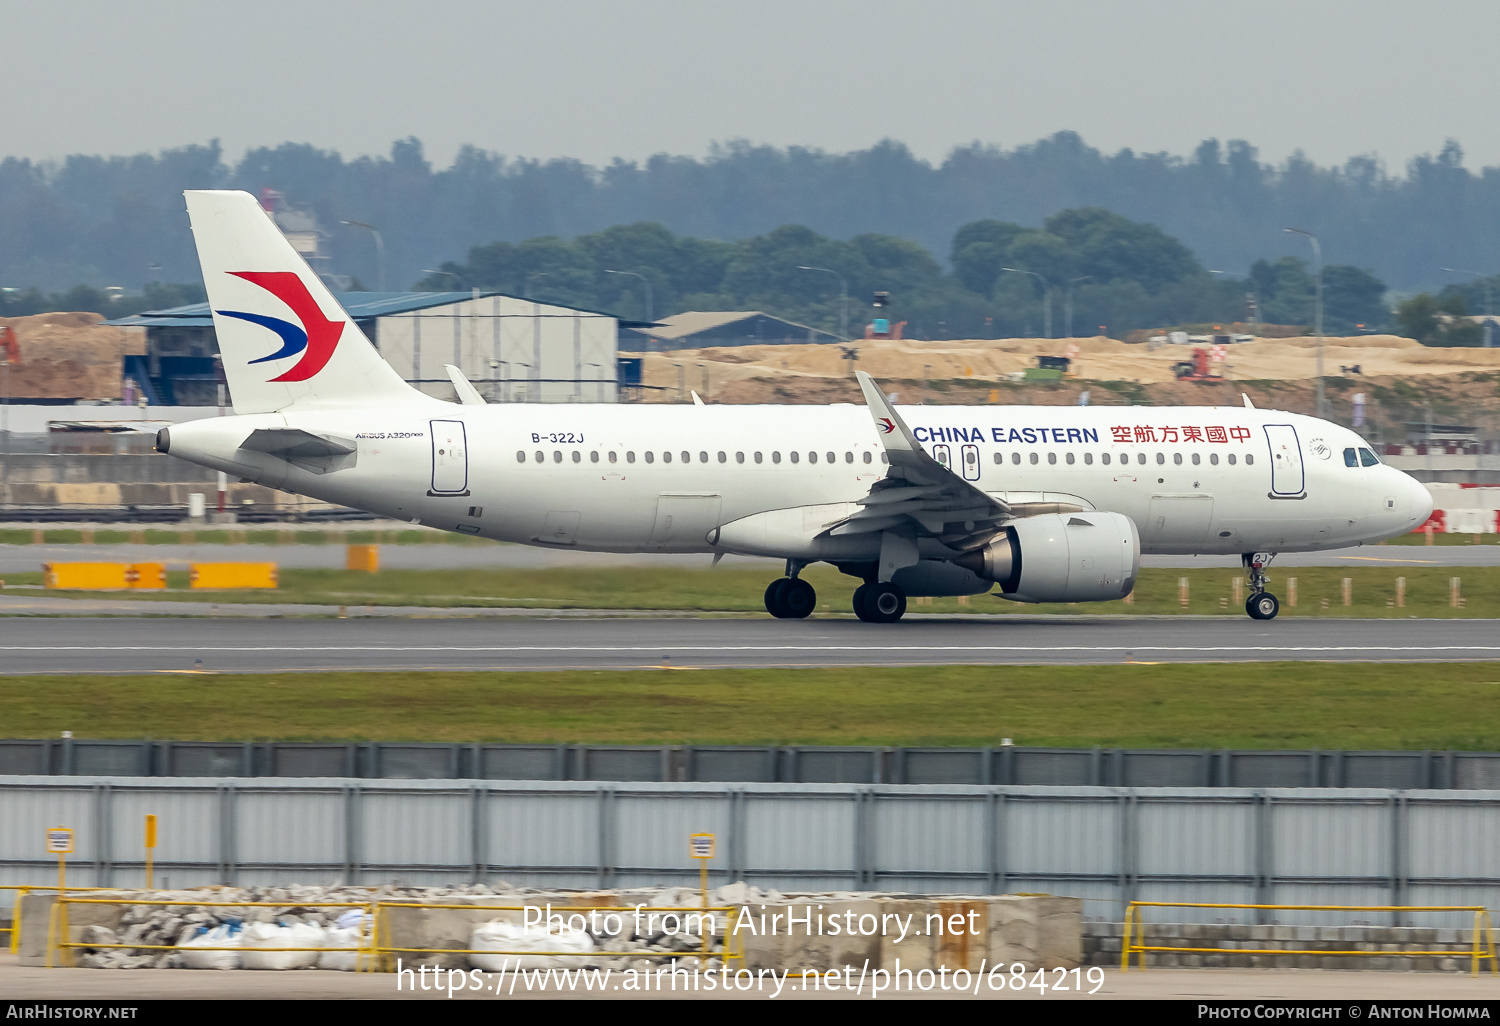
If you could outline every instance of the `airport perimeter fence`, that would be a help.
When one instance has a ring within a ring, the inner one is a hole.
[[[140,887],[144,880],[143,816],[158,817],[154,867],[156,886],[333,884],[466,886],[475,883],[598,889],[698,883],[687,836],[706,831],[717,834],[717,854],[708,864],[711,887],[738,879],[786,893],[867,890],[917,894],[1051,893],[1082,898],[1088,917],[1119,923],[1129,901],[1254,904],[1500,906],[1500,791],[1400,791],[1373,789],[1118,788],[916,785],[373,781],[357,779],[211,780],[0,776],[0,879],[9,884],[55,885],[57,862],[45,852],[45,832],[61,825],[75,830],[67,871],[70,886]],[[1178,922],[1466,927],[1472,915],[1407,922],[1400,911],[1331,913],[1276,910],[1173,909]]]
[[[568,780],[694,782],[962,784],[1159,787],[1374,787],[1398,789],[1500,789],[1500,753],[1460,751],[1323,751],[1074,749],[1009,746],[958,748],[791,746],[603,746],[595,745],[371,742],[324,743],[50,739],[0,740],[0,774],[252,777],[346,777],[372,779]]]

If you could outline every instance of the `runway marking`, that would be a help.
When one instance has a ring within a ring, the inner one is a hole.
[[[1411,558],[1399,558],[1393,557],[1389,558],[1379,557],[1351,556],[1341,556],[1340,559],[1390,563],[1438,564],[1438,560],[1423,560]],[[1464,564],[1451,564],[1457,566]],[[1282,569],[1287,569],[1286,565]]]

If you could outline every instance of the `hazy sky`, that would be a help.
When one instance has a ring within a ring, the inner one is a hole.
[[[1246,138],[1273,162],[1300,148],[1320,164],[1374,152],[1397,172],[1412,155],[1437,151],[1448,136],[1463,143],[1469,167],[1500,163],[1493,105],[1500,96],[1500,65],[1486,44],[1500,37],[1500,4],[1492,0],[919,0],[257,0],[0,0],[0,156],[53,158],[73,153],[129,154],[220,138],[232,160],[252,146],[304,141],[352,155],[387,152],[393,139],[415,134],[439,167],[465,142],[508,155],[577,157],[593,163],[665,153],[703,155],[712,142],[736,139],[846,151],[894,137],[931,161],[972,140],[1012,147],[1069,128],[1100,148],[1187,153],[1203,138]]]

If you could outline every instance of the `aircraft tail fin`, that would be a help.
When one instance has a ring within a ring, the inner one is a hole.
[[[229,391],[236,413],[274,412],[296,403],[328,406],[403,403],[428,398],[405,383],[381,356],[252,195],[243,191],[191,190],[185,196]]]

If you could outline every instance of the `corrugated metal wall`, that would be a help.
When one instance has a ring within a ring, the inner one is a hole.
[[[610,316],[503,296],[489,296],[378,318],[375,343],[384,358],[408,381],[439,399],[453,396],[443,364],[456,365],[490,401],[521,402],[616,402],[617,320]]]
[[[0,776],[0,884],[50,883],[57,868],[43,853],[44,830],[62,824],[77,831],[69,879],[76,886],[131,886],[143,879],[143,815],[160,817],[157,880],[166,887],[214,883],[359,883],[464,884],[504,879],[515,885],[597,887],[694,881],[697,871],[687,854],[687,835],[708,829],[719,836],[719,856],[711,866],[714,882],[741,879],[786,891],[853,889],[940,893],[1048,892],[1082,897],[1089,917],[1116,921],[1126,900],[1336,904],[1481,904],[1500,908],[1500,791],[1402,791],[1331,789],[1142,788],[1001,786],[390,781],[36,777]],[[1393,914],[1183,910],[1169,915],[1176,922],[1389,923]],[[1409,924],[1460,926],[1467,920],[1407,914]]]

